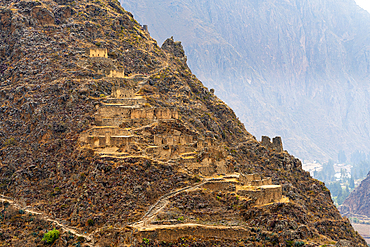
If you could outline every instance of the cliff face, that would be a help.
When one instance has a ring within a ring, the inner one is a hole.
[[[370,204],[369,206],[370,198],[369,192],[370,184],[370,174],[368,174],[367,178],[362,181],[360,185],[356,188],[344,202],[340,209],[340,210],[342,214],[347,216],[348,217],[356,217],[361,220],[368,222],[370,217]]]
[[[119,6],[118,1],[10,1],[0,0],[0,200],[1,212],[0,245],[31,246],[43,244],[42,235],[54,227],[60,230],[60,237],[54,241],[56,246],[74,245],[99,246],[170,246],[194,245],[199,246],[261,246],[278,245],[313,246],[350,241],[357,246],[366,246],[365,242],[353,229],[347,219],[343,219],[333,204],[326,186],[303,171],[301,162],[283,150],[280,138],[274,138],[272,144],[267,137],[260,143],[248,132],[232,110],[201,83],[189,70],[181,43],[169,38],[161,48],[129,13]]]
[[[143,0],[138,1],[122,0],[121,4],[128,10],[133,12],[140,22],[148,24],[151,35],[161,41],[170,35],[182,40],[187,53],[190,69],[209,87],[215,88],[217,94],[231,106],[253,135],[260,136],[264,134],[282,136],[287,149],[300,158],[323,161],[329,158],[336,159],[338,151],[343,150],[348,154],[358,150],[370,151],[368,101],[369,59],[370,15],[356,5],[354,0],[329,1],[309,0],[224,1],[172,1],[162,0],[154,2]]]

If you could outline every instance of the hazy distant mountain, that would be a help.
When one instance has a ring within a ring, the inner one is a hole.
[[[355,190],[351,192],[350,196],[345,200],[343,204],[340,208],[341,214],[350,217],[357,217],[361,220],[366,220],[367,222],[370,215],[370,196],[369,192],[370,186],[370,172],[367,176]]]
[[[354,0],[205,0],[201,1],[189,0],[121,0],[123,7],[132,12],[137,20],[143,24],[148,24],[150,33],[161,43],[166,38],[172,36],[183,42],[191,70],[210,88],[215,88],[216,94],[223,99],[235,110],[250,132],[258,137],[262,135],[282,135],[285,148],[300,158],[325,160],[329,158],[336,158],[338,151],[343,150],[348,154],[356,150],[370,151],[370,86],[369,82],[370,60],[370,14],[357,6]]]

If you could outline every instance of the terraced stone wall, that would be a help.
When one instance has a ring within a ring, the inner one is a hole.
[[[112,90],[112,95],[110,95],[114,98],[131,98],[135,96],[135,93],[133,89],[131,88],[114,87]]]
[[[123,78],[125,77],[124,72],[124,70],[119,71],[113,70],[112,69],[107,77],[116,78]]]
[[[193,237],[203,239],[210,239],[208,238],[217,239],[222,239],[237,240],[244,239],[251,234],[247,229],[235,227],[234,228],[220,227],[211,226],[189,225],[185,225],[183,226],[178,226],[168,227],[164,228],[150,229],[143,231],[137,232],[135,237],[140,241],[145,238],[148,239],[155,239],[161,241],[174,241],[179,239],[183,237]]]
[[[92,57],[101,57],[108,58],[108,53],[107,49],[99,48],[94,48],[89,50],[89,56]]]
[[[254,205],[262,205],[270,203],[281,200],[282,196],[282,187],[280,186],[263,186],[256,190],[239,190],[237,193],[238,195],[251,198],[256,200]]]
[[[183,135],[179,136],[175,135],[155,135],[154,138],[154,144],[158,146],[163,145],[184,145],[189,144],[193,142],[193,136],[187,135]]]

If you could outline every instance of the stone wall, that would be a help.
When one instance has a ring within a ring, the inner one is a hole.
[[[233,181],[219,181],[215,180],[213,181],[209,181],[201,187],[208,189],[216,191],[222,190],[231,191],[236,191],[236,184],[239,182]]]
[[[282,196],[282,187],[278,185],[264,185],[266,186],[262,186],[255,190],[239,190],[238,189],[237,194],[241,196],[248,197],[255,200],[255,204],[258,205],[262,205],[270,203],[281,200]]]
[[[251,186],[256,186],[271,185],[272,183],[272,178],[265,178],[267,179],[257,180],[251,181]]]
[[[108,50],[104,48],[91,48],[89,51],[89,56],[92,57],[101,57],[108,58]]]
[[[283,150],[283,146],[282,142],[281,137],[276,136],[278,137],[273,138],[273,139],[272,143],[270,138],[266,136],[262,136],[261,144],[266,147],[269,148],[270,148],[278,152],[282,152]]]
[[[106,137],[104,136],[90,136],[88,137],[87,138],[87,144],[91,146],[92,147],[105,147],[106,145]]]
[[[132,142],[134,137],[132,136],[111,136],[110,139],[110,145],[118,147],[123,146],[127,146]]]
[[[100,136],[88,136],[87,139],[87,143],[90,147],[97,148],[103,148],[109,146],[115,146],[119,147],[121,146],[125,146],[131,143],[133,139],[133,136],[111,136],[107,134],[108,135]]]
[[[124,70],[117,71],[115,70],[111,70],[109,74],[108,76],[107,74],[107,77],[116,78],[123,78],[125,77]]]
[[[149,239],[155,239],[159,241],[164,241],[168,242],[177,240],[183,237],[191,237],[203,239],[218,239],[237,240],[244,239],[250,235],[250,231],[244,228],[240,227],[232,227],[234,228],[219,226],[208,226],[192,224],[188,224],[186,225],[181,225],[165,226],[162,228],[158,226],[156,229],[147,229],[136,232],[134,236],[137,240],[141,242],[144,238]]]
[[[154,138],[154,144],[158,146],[163,145],[184,145],[189,144],[193,142],[193,136],[187,135],[179,135],[181,136],[175,135],[155,135]]]
[[[97,114],[96,121],[103,123],[103,119],[110,119],[114,118],[125,119],[138,119],[157,120],[161,120],[178,119],[178,111],[173,108],[142,108],[128,107],[112,105],[105,105],[99,108]],[[110,125],[105,125],[108,126]]]
[[[84,133],[85,134],[89,136],[102,136],[107,134],[105,133],[109,133],[109,135],[126,136],[132,134],[128,131],[117,127],[106,127],[102,128],[93,128]]]
[[[98,111],[98,117],[96,117],[96,119],[103,118],[110,118],[117,117],[129,119],[131,118],[131,112],[132,108],[124,107],[120,107],[107,105],[107,106],[100,107]]]
[[[113,87],[112,89],[112,93],[111,97],[116,98],[131,98],[135,97],[135,93],[133,89],[131,88]]]
[[[217,146],[217,143],[215,139],[214,138],[206,137],[208,138],[198,140],[197,143],[197,147],[200,149],[207,147],[213,147]]]
[[[103,99],[103,103],[108,104],[115,104],[119,106],[119,105],[132,106],[136,106],[143,105],[146,103],[146,99],[144,98],[124,98],[120,99],[114,98],[108,98],[104,100]]]
[[[239,179],[243,184],[247,185],[251,185],[252,181],[261,180],[261,176],[258,174],[240,174]]]
[[[178,119],[178,113],[177,109],[171,108],[154,108],[155,110],[155,117],[158,119]]]

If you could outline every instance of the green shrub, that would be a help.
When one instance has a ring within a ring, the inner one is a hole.
[[[87,223],[89,226],[93,226],[94,224],[94,220],[93,219],[89,219],[88,221],[87,219]]]
[[[149,239],[143,238],[143,242],[146,244],[149,244],[150,240],[149,242]]]
[[[287,240],[286,242],[286,246],[289,247],[293,247],[294,241],[291,241]]]
[[[83,242],[81,243],[85,242],[85,238],[83,236],[79,236],[77,239],[78,242]]]
[[[43,238],[42,241],[44,241],[49,244],[54,243],[55,240],[59,238],[60,234],[60,232],[54,228],[53,230],[49,231],[46,233],[45,233]]]
[[[10,138],[6,140],[3,145],[6,146],[11,146],[16,145],[16,140],[14,138]]]

